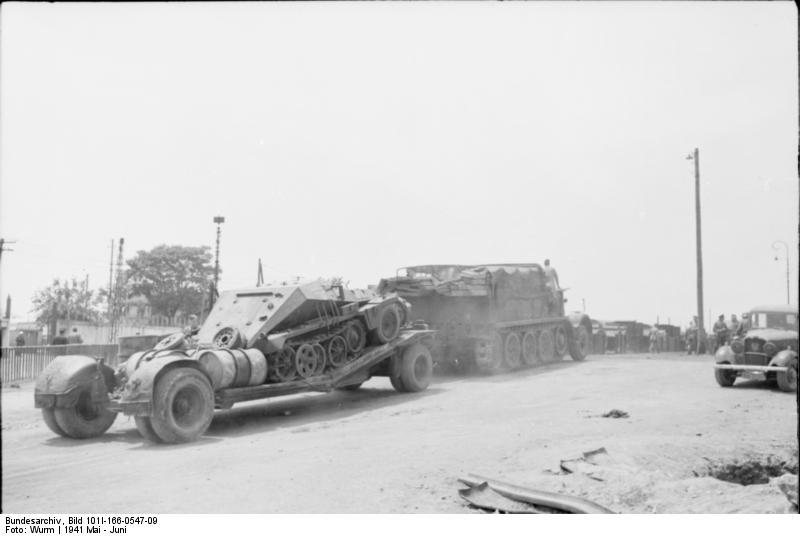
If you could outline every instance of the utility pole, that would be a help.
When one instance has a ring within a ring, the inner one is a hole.
[[[9,244],[13,244],[17,242],[15,241],[11,241],[0,238],[0,260],[2,259],[2,255],[3,251],[14,251],[14,250],[7,247],[6,245]]]
[[[779,249],[778,245],[782,245],[785,251],[786,269],[786,293],[787,305],[790,304],[790,290],[789,255],[788,250],[789,252],[788,244],[783,241],[779,240],[772,243],[772,248],[777,251]],[[777,253],[773,260],[779,260]]]
[[[109,342],[113,344],[115,342],[118,330],[119,317],[121,313],[122,300],[121,299],[123,292],[122,269],[124,242],[124,238],[120,238],[117,262],[116,281],[114,292],[114,298],[112,307],[110,337]]]
[[[110,320],[112,315],[113,283],[113,275],[114,253],[114,249],[115,243],[114,239],[111,240],[110,257],[109,270],[108,293],[107,301],[108,305],[108,309],[107,312]]]
[[[214,272],[214,292],[218,294],[218,285],[219,263],[219,252],[221,229],[221,224],[225,222],[225,218],[221,216],[216,216],[212,219],[214,223],[217,224],[216,241],[215,265]]]
[[[695,181],[695,202],[696,224],[696,253],[697,275],[697,305],[698,321],[697,354],[700,354],[701,341],[704,337],[705,332],[704,328],[703,301],[703,276],[702,253],[701,226],[700,178],[699,163],[699,149],[695,148],[692,154],[686,158],[694,161]]]

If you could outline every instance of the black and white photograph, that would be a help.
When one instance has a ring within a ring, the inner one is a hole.
[[[798,116],[798,14],[793,2],[542,1],[190,2],[4,2],[0,8],[0,257],[2,501],[5,534],[153,534],[192,529],[212,531],[240,531],[218,521],[243,514],[366,514],[411,514],[403,523],[435,517],[436,531],[507,531],[480,514],[798,514]],[[563,530],[541,516],[506,516],[520,534]],[[762,531],[786,530],[785,515],[744,519]],[[727,515],[705,523],[703,531],[742,531]]]

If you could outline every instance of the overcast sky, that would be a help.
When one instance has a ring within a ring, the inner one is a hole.
[[[0,236],[17,242],[1,257],[0,294],[12,296],[13,321],[29,318],[33,293],[56,278],[89,276],[92,288],[107,285],[111,238],[125,237],[126,258],[160,244],[214,245],[214,215],[225,215],[221,245],[222,289],[255,284],[257,259],[262,257],[267,279],[342,275],[355,287],[376,283],[404,265],[436,263],[554,262],[573,308],[603,320],[630,319],[686,324],[696,309],[693,163],[685,156],[700,147],[706,308],[713,315],[739,313],[759,303],[784,303],[786,298],[785,257],[771,248],[776,239],[789,244],[793,304],[796,300],[798,211],[797,140],[798,125],[797,20],[793,3],[447,3],[199,4],[3,4],[0,101]]]

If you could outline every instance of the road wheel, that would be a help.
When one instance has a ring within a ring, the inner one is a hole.
[[[79,387],[80,391],[75,406],[68,408],[55,408],[54,413],[55,421],[67,437],[82,439],[100,436],[111,427],[118,413],[107,410],[100,404],[93,403],[91,399],[91,389],[89,385]]]
[[[328,355],[330,364],[334,367],[340,367],[347,363],[348,348],[345,337],[339,336],[335,336],[328,342]]]
[[[311,344],[303,344],[296,350],[295,357],[295,366],[298,373],[302,378],[308,378],[314,375],[319,366],[319,362],[318,355]]]
[[[363,350],[366,344],[366,330],[360,321],[357,320],[350,323],[343,334],[346,341],[350,354],[358,354]]]
[[[400,377],[404,386],[408,392],[416,392],[424,390],[428,387],[431,379],[433,368],[433,363],[431,354],[427,347],[422,344],[418,343],[406,348],[403,352],[400,367]]]
[[[526,366],[535,366],[539,361],[537,353],[537,338],[535,332],[526,331],[522,339],[522,359]]]
[[[387,343],[395,339],[398,335],[400,330],[401,324],[399,308],[396,304],[392,303],[381,308],[378,312],[376,326],[374,333],[378,341],[383,344]]]
[[[555,350],[553,333],[548,329],[544,329],[540,331],[538,342],[539,355],[543,363],[551,363],[555,361]]]
[[[158,380],[154,395],[154,410],[151,419],[153,430],[165,443],[176,443],[192,441],[201,436],[208,428],[213,417],[214,405],[214,393],[208,378],[202,373],[194,368],[180,367],[168,371]]]
[[[522,353],[522,346],[519,335],[517,333],[511,332],[506,336],[504,344],[504,362],[507,367],[512,370],[517,368],[521,365]]]
[[[788,364],[787,371],[785,372],[778,372],[776,375],[778,386],[780,390],[788,392],[793,392],[797,390],[798,361],[794,360]]]
[[[731,387],[734,383],[737,376],[735,371],[727,369],[715,369],[715,378],[718,384],[722,387]]]
[[[566,330],[563,326],[557,326],[553,331],[554,341],[555,355],[559,360],[563,358],[566,354],[568,350],[568,339],[567,335]]]
[[[142,416],[135,416],[134,418],[137,429],[142,436],[147,440],[153,443],[162,443],[161,438],[157,435],[153,429],[150,417]]]
[[[272,355],[268,368],[270,377],[278,382],[284,382],[292,380],[296,376],[295,361],[295,351],[290,347],[286,346],[280,351]]]
[[[579,325],[575,331],[575,337],[570,339],[569,350],[571,357],[574,361],[582,361],[590,352],[592,342],[590,333],[585,326]]]
[[[50,408],[42,408],[42,416],[45,423],[50,430],[56,434],[65,437],[69,437],[64,431],[58,424],[55,419],[54,409]]]
[[[182,349],[185,345],[185,338],[183,333],[177,332],[159,340],[157,344],[152,349],[156,351]]]

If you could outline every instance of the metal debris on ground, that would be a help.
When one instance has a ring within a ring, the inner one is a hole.
[[[618,409],[612,409],[612,410],[602,415],[602,417],[607,418],[628,418],[629,416],[630,415],[626,412]]]
[[[532,505],[539,510],[549,509],[566,513],[589,514],[606,514],[614,512],[594,502],[576,497],[527,488],[469,473],[466,477],[459,478],[459,481],[473,488],[486,484],[491,490],[512,501]]]
[[[459,495],[473,507],[495,513],[520,514],[532,514],[563,513],[563,512],[545,508],[538,508],[533,505],[513,500],[506,497],[494,490],[485,482],[478,484],[478,485],[459,490]]]

